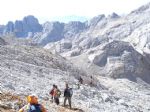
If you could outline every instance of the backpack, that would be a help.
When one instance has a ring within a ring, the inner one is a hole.
[[[72,97],[73,93],[72,88],[69,88],[65,90],[65,96],[68,97]]]
[[[70,93],[71,98],[73,94],[73,92],[72,88],[69,89]]]
[[[34,104],[30,105],[28,112],[42,112],[41,107],[41,105],[39,104],[32,105]]]
[[[60,98],[61,92],[60,90],[57,90],[57,94]]]

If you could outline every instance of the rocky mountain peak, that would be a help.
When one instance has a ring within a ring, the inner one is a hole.
[[[85,23],[84,23],[77,21],[72,21],[67,24],[65,24],[64,29],[65,38],[66,37],[71,37],[76,34],[85,29],[86,27]]]
[[[6,26],[4,30],[5,35],[7,33],[9,33],[14,31],[14,23],[11,21],[9,21]]]
[[[38,19],[37,19],[33,16],[29,15],[31,16],[27,16],[22,19],[24,20],[16,20],[15,23],[11,22],[12,21],[8,22],[8,23],[5,28],[4,33],[5,34],[12,32],[14,32],[17,37],[27,37],[29,32],[35,33],[36,32],[41,32],[42,30],[42,26],[39,24]]]
[[[31,15],[24,17],[23,20],[25,22],[28,24],[35,24],[39,23],[38,20],[38,19]]]
[[[43,24],[43,29],[40,34],[34,35],[34,38],[36,42],[42,44],[40,45],[45,45],[50,42],[54,42],[59,40],[63,38],[63,35],[62,35],[64,27],[64,23],[61,23],[57,21],[55,22],[47,22]]]
[[[73,37],[78,33],[84,30],[86,27],[85,23],[84,23],[77,21],[72,21],[66,24],[65,23],[61,23],[57,21],[53,22],[47,22],[43,24],[43,29],[41,34],[37,35],[34,36],[35,40],[42,45],[45,45],[50,42],[53,42],[61,40],[63,38],[71,38]]]
[[[115,19],[115,18],[119,18],[120,17],[117,13],[113,12],[112,14],[108,16],[108,18]]]
[[[150,11],[150,3],[147,4],[140,7],[136,10],[135,10],[130,13],[137,13],[135,14],[141,13],[146,11]]]
[[[99,22],[106,17],[104,16],[106,15],[102,14],[100,15],[99,15],[93,18],[89,21],[89,26],[94,26],[98,24],[98,22]]]
[[[53,22],[47,22],[43,24],[43,32],[50,32],[55,29],[60,29],[58,28],[62,29],[63,27],[63,23],[61,23],[57,21]]]

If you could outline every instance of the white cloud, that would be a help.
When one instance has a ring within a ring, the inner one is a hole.
[[[109,14],[113,12],[116,12],[120,14],[124,13],[128,13],[133,10],[144,4],[149,2],[149,0],[0,0],[0,24],[4,23],[5,25],[7,21],[12,20],[21,19],[25,16],[29,15],[33,15],[39,18],[47,19],[48,20],[55,17],[56,16],[68,16],[72,15],[83,16],[92,17],[103,13],[105,14]]]

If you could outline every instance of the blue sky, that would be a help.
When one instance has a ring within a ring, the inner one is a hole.
[[[115,12],[119,14],[127,14],[131,12],[133,10],[149,2],[150,2],[150,0],[0,0],[0,24],[5,24],[10,20],[15,21],[16,19],[20,20],[25,16],[29,15],[33,15],[39,19],[40,23],[42,23],[45,21],[50,21],[55,20],[64,21],[75,20],[79,19],[83,20],[87,18],[90,18],[97,15],[101,14],[105,14],[107,15],[113,13],[111,12]]]

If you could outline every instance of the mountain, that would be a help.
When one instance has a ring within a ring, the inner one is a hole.
[[[104,15],[100,15],[96,17],[85,23],[86,27],[80,32],[76,33],[73,38],[68,39],[64,38],[58,42],[50,43],[45,46],[46,49],[54,50],[61,53],[61,55],[67,58],[71,61],[77,66],[81,67],[85,70],[90,74],[107,76],[113,78],[126,78],[136,82],[138,78],[140,78],[150,84],[149,66],[150,68],[149,56],[150,52],[149,45],[150,41],[149,37],[150,31],[149,32],[150,22],[150,18],[149,20],[150,14],[150,4],[147,4],[133,11],[129,14],[121,17],[116,14],[111,14],[113,15],[107,17]],[[70,47],[63,47],[67,43]]]
[[[80,22],[76,21],[67,23],[53,22],[47,22],[42,25],[40,25],[35,17],[31,16],[27,16],[21,21],[17,21],[14,23],[10,21],[6,26],[0,26],[0,30],[3,34],[1,35],[0,42],[0,110],[3,112],[15,112],[19,110],[19,108],[26,104],[26,96],[34,93],[38,95],[40,103],[42,103],[46,108],[48,112],[121,112],[119,111],[128,112],[150,112],[150,64],[149,29],[150,23],[149,14],[150,4],[146,4],[127,15],[122,17],[114,13],[106,17],[105,15],[99,15],[88,21],[84,22]],[[57,85],[63,94],[66,81],[72,89],[73,88],[72,104],[73,110],[68,109],[61,106],[63,104],[64,96],[60,95],[60,106],[50,102],[51,97],[49,96],[49,92],[53,84]],[[81,75],[83,79],[83,84],[79,84],[78,79]],[[26,37],[28,38],[15,38],[17,37]]]
[[[49,84],[57,83],[55,81],[53,82],[54,81],[48,82],[52,79],[56,78],[57,82],[59,78],[59,80],[63,83],[59,83],[62,84],[66,81],[70,82],[72,77],[75,81],[79,77],[79,73],[86,77],[86,73],[84,71],[80,70],[71,63],[64,58],[57,54],[58,55],[53,54],[42,48],[36,46],[24,45],[12,45],[8,43],[7,45],[1,45],[0,48],[0,62],[1,60],[0,69],[0,77],[1,86],[3,86],[6,90],[6,88],[16,92],[21,93],[25,90],[28,95],[30,92],[31,88],[39,91],[39,88],[42,87],[41,83],[38,83],[44,81],[43,84],[48,84],[46,85],[48,86],[44,85],[46,90],[45,93],[49,88],[50,90]],[[39,94],[43,95],[42,90]],[[35,85],[34,85],[36,82],[36,88]]]
[[[20,20],[16,20],[15,23],[11,22],[12,21],[8,22],[8,23],[5,27],[3,33],[5,35],[9,33],[14,33],[16,37],[28,37],[28,35],[30,32],[34,34],[34,33],[39,32],[40,32],[42,31],[42,27],[39,23],[37,19],[33,16],[29,15],[30,16],[24,17],[22,21]]]
[[[49,49],[54,52],[59,53],[63,56],[67,58],[71,61],[77,65],[75,66],[81,67],[85,70],[87,70],[87,66],[80,66],[80,61],[76,61],[76,59],[80,59],[84,58],[82,62],[90,68],[88,70],[89,74],[93,73],[93,74],[108,76],[114,78],[126,78],[136,81],[136,78],[141,78],[146,82],[150,83],[149,72],[150,61],[149,60],[150,56],[149,55],[150,51],[149,50],[150,41],[149,37],[150,31],[149,33],[150,21],[149,17],[150,7],[149,9],[150,4],[145,4],[147,5],[142,6],[136,10],[133,11],[129,14],[125,16],[120,16],[115,13],[107,16],[107,17],[103,14],[97,16],[88,21],[84,22],[74,21],[68,23],[52,22],[47,22],[42,25],[39,25],[38,20],[32,16],[28,16],[23,19],[23,21],[17,21],[14,23],[9,21],[5,28],[4,32],[13,32],[17,29],[22,30],[18,32],[14,32],[17,37],[23,36],[27,36],[36,43],[40,45],[44,46],[44,48]],[[120,67],[131,65],[131,67],[124,68],[124,70],[119,70],[118,65],[114,66],[114,68],[111,67],[109,61],[113,59],[113,63],[124,63]],[[112,43],[117,48],[121,49],[112,49],[114,48],[103,49],[104,46],[111,46]],[[109,52],[119,52],[116,54],[106,54]],[[118,71],[117,76],[113,75],[116,70]],[[133,51],[128,51],[128,49],[132,47]],[[107,72],[102,70],[107,67]],[[137,55],[140,58],[132,58]],[[132,63],[128,63],[128,60],[131,60]],[[98,53],[100,52],[107,52],[105,53]],[[94,73],[92,71],[94,68]],[[127,49],[123,49],[126,47]],[[126,56],[126,58],[122,57]],[[91,57],[93,58],[91,61]],[[144,60],[144,62],[141,61]]]
[[[77,21],[73,21],[68,23],[64,24],[66,23],[54,22],[47,22],[43,24],[43,31],[35,35],[34,34],[33,40],[41,45],[43,45],[43,46],[49,43],[50,42],[55,42],[65,38],[66,39],[73,38],[77,33],[82,32],[85,28],[86,27],[85,23],[79,22]]]
[[[49,23],[51,22],[47,22],[43,24],[43,31],[39,33],[38,32],[35,36],[34,34],[33,40],[38,43],[42,45],[45,45],[49,42],[53,42],[58,41],[63,38],[62,32],[63,32],[64,25],[61,23],[57,22],[53,22]]]
[[[150,83],[150,79],[149,70],[150,64],[148,60],[149,58],[146,56],[141,55],[140,53],[136,51],[130,43],[121,41],[113,41],[111,42],[106,44],[102,46],[98,46],[95,48],[91,48],[85,52],[83,54],[81,50],[79,55],[74,55],[72,54],[77,54],[77,51],[73,51],[68,53],[65,53],[61,54],[65,57],[66,55],[76,66],[80,66],[90,74],[96,76],[103,76],[110,77],[115,79],[120,78],[125,78],[135,82],[138,82],[138,78],[140,78],[145,81],[145,82]]]

